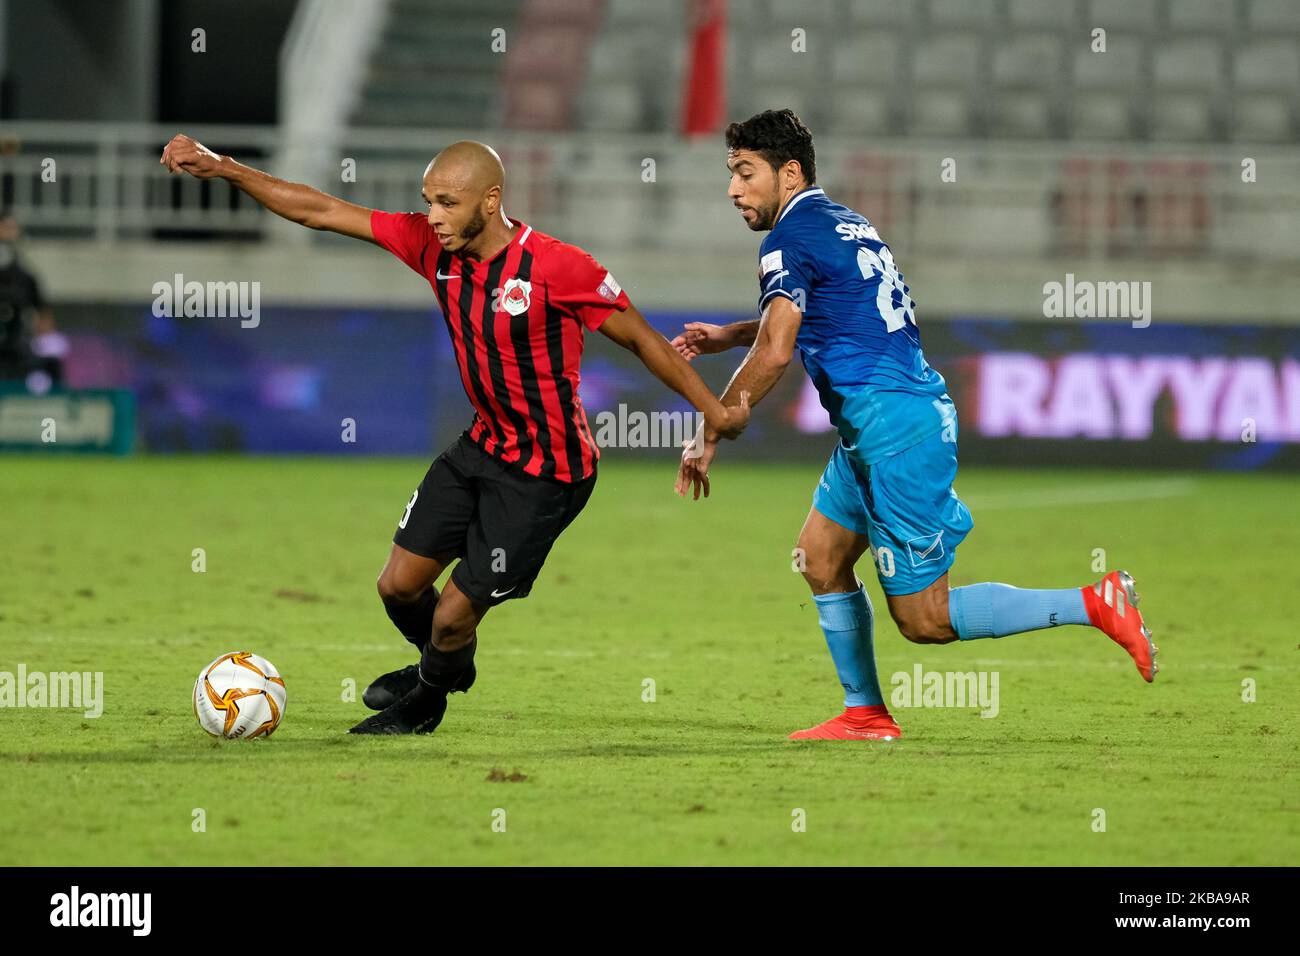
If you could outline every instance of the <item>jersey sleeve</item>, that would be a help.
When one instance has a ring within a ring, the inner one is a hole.
[[[371,229],[376,241],[384,248],[404,262],[416,272],[427,277],[424,264],[428,253],[436,254],[441,248],[436,235],[424,214],[412,212],[396,213],[374,210],[371,215]]]
[[[816,280],[815,262],[806,245],[787,235],[777,239],[770,234],[760,248],[759,280],[760,286],[759,313],[763,311],[775,297],[783,297],[792,301],[800,311],[806,311],[806,303]]]
[[[548,273],[548,290],[551,301],[573,314],[590,330],[595,331],[615,311],[626,311],[630,306],[630,300],[612,274],[585,251],[573,246],[559,246],[557,250],[556,263]]]

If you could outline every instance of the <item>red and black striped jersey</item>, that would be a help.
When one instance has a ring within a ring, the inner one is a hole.
[[[465,392],[476,412],[466,434],[488,453],[535,476],[573,483],[592,475],[599,453],[579,397],[580,365],[585,329],[596,330],[613,311],[625,311],[631,303],[614,278],[586,252],[513,220],[519,231],[509,244],[488,261],[476,261],[455,256],[443,249],[425,214],[374,211],[370,221],[375,240],[430,282],[445,318]]]

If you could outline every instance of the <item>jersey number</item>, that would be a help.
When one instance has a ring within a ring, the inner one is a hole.
[[[405,512],[398,525],[399,529],[405,529],[409,520],[413,508],[418,498],[418,487],[413,493],[405,509]]]
[[[893,553],[889,547],[883,547],[877,548],[873,547],[870,549],[879,569],[880,576],[886,578],[892,578],[896,570]]]
[[[885,322],[887,331],[892,332],[902,329],[906,323],[916,324],[908,289],[898,271],[889,248],[883,244],[878,253],[865,246],[858,247],[857,262],[863,279],[869,281],[875,276],[879,276],[876,298],[877,310]],[[895,293],[900,304],[895,305]]]

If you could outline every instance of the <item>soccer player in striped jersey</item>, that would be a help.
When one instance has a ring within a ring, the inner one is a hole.
[[[366,209],[301,184],[286,182],[211,152],[189,137],[178,135],[166,146],[161,161],[172,171],[225,179],[276,214],[310,228],[327,230],[379,244],[428,281],[440,306],[455,352],[459,376],[475,412],[469,428],[437,458],[406,504],[377,587],[391,621],[420,652],[419,663],[382,676],[368,687],[362,700],[379,712],[351,729],[360,734],[429,733],[442,721],[450,691],[467,691],[474,681],[477,628],[489,609],[503,601],[527,596],[555,540],[584,507],[595,485],[599,453],[579,397],[580,362],[586,331],[598,331],[635,354],[655,376],[701,411],[710,440],[738,437],[749,417],[744,399],[724,406],[668,341],[646,322],[612,275],[584,251],[507,217],[502,207],[504,169],[496,152],[483,144],[466,141],[447,146],[426,168],[421,186],[427,213],[395,213]],[[441,592],[435,584],[452,562],[457,562]]]
[[[724,403],[737,402],[742,391],[756,404],[779,379],[796,348],[840,437],[818,485],[798,542],[825,638],[845,693],[845,711],[817,726],[791,734],[791,739],[894,739],[901,732],[883,702],[874,660],[872,607],[853,568],[869,550],[892,616],[905,638],[921,644],[996,637],[1066,624],[1093,625],[1126,649],[1146,682],[1155,678],[1155,649],[1139,611],[1132,576],[1113,571],[1093,586],[1034,591],[989,582],[950,589],[947,578],[957,548],[974,523],[952,486],[957,470],[957,413],[942,377],[923,357],[913,301],[888,247],[865,217],[831,200],[817,184],[812,133],[790,110],[764,112],[727,128],[729,195],[750,230],[769,232],[760,247],[760,320],[719,326],[692,322],[673,342],[686,358],[739,345],[751,348],[723,396]],[[718,443],[706,435],[683,455],[677,490],[708,494],[708,469]]]

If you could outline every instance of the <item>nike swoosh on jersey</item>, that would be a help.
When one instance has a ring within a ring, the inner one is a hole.
[[[503,591],[498,591],[494,589],[491,593],[491,597],[502,597],[508,594],[517,588],[517,585]]]
[[[460,278],[460,276],[455,274],[447,275],[443,275],[440,271],[436,271],[436,275],[438,279],[442,279],[444,280]]]

